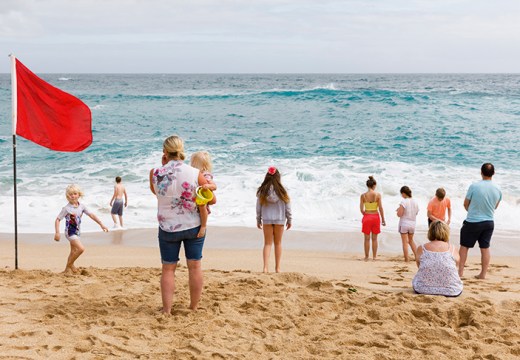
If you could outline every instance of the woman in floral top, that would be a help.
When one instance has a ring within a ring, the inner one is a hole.
[[[413,288],[416,293],[422,294],[452,296],[458,296],[462,293],[463,285],[458,273],[458,268],[459,256],[457,248],[449,243],[449,226],[445,223],[441,221],[433,221],[429,228],[428,235],[429,243],[422,245],[417,248],[417,253],[416,262],[419,269],[412,282]]]
[[[163,166],[150,170],[150,189],[156,196],[158,201],[159,243],[162,264],[161,285],[161,292],[163,305],[162,312],[166,314],[171,313],[175,283],[175,272],[179,258],[180,247],[183,243],[189,274],[190,302],[190,309],[196,310],[202,293],[203,281],[201,263],[206,224],[201,224],[201,220],[195,200],[196,188],[208,183],[199,170],[185,164],[184,141],[179,137],[174,135],[167,138],[163,144]],[[216,201],[215,196],[211,203]],[[197,237],[200,232],[201,237]]]

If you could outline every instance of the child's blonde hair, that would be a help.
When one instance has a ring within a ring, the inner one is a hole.
[[[69,202],[71,201],[71,199],[70,195],[73,193],[78,193],[78,194],[80,198],[84,196],[84,194],[80,187],[78,185],[74,184],[71,184],[67,186],[66,191],[66,197]]]
[[[191,156],[191,166],[198,169],[202,171],[211,172],[212,172],[212,163],[210,154],[206,151],[200,151],[193,153]]]

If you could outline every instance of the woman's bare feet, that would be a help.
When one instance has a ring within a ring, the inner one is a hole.
[[[70,275],[75,274],[79,274],[81,270],[73,265],[71,266],[67,266],[63,272],[64,274],[68,274]]]

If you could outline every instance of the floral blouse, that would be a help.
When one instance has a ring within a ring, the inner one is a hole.
[[[191,229],[200,226],[200,216],[195,201],[195,194],[198,183],[199,170],[192,167],[180,161],[173,160],[159,168],[155,168],[153,172],[152,181],[158,201],[158,211],[157,216],[160,228],[165,231],[170,232],[176,232]]]

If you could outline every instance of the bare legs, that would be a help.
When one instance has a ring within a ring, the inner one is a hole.
[[[372,244],[372,250],[373,260],[376,260],[378,245],[377,239],[378,235],[379,234],[370,233],[372,234],[364,234],[364,250],[365,256],[364,261],[368,261],[369,257],[370,245],[370,241]],[[371,237],[371,242],[370,240]]]
[[[175,289],[175,271],[178,264],[162,264],[162,271],[160,283],[161,287],[161,293],[163,306],[161,311],[165,314],[170,314],[172,306]],[[190,304],[189,308],[192,310],[196,310],[201,297],[203,286],[203,274],[200,260],[187,260],[189,281],[190,299]]]
[[[203,284],[203,276],[201,262],[200,260],[187,260],[187,263],[189,275],[190,302],[189,309],[196,310],[202,294]]]
[[[281,244],[282,240],[282,236],[284,231],[284,226],[282,225],[264,224],[263,227],[264,238],[263,259],[263,272],[266,273],[268,272],[268,265],[271,249],[273,243],[274,241],[275,265],[275,270],[277,273],[280,272],[280,263],[282,252],[282,248]]]
[[[461,277],[463,276],[464,268],[466,262],[469,249],[469,248],[466,247],[461,245],[459,251],[460,260],[459,261],[459,276]]]
[[[114,223],[114,227],[115,227],[119,224],[117,224],[117,219],[116,214],[111,214],[112,219]],[[123,229],[123,216],[119,215],[118,216],[121,229],[122,227]]]
[[[77,273],[78,269],[75,267],[74,263],[77,259],[84,251],[85,249],[80,240],[70,240],[70,253],[68,257],[66,267],[64,271],[64,273],[70,274],[71,273]]]
[[[482,249],[481,247],[481,258],[482,266],[481,273],[476,277],[480,279],[485,279],[486,277],[490,262],[490,257],[491,257],[490,253],[490,249],[488,248]]]
[[[481,248],[481,266],[482,266],[480,274],[475,277],[481,279],[485,279],[486,277],[490,262],[490,257],[491,257],[489,248]],[[462,246],[460,246],[459,254],[460,258],[459,265],[459,276],[461,277],[463,276],[464,268],[467,259],[469,248]]]
[[[414,242],[413,238],[414,234],[406,233],[401,233],[402,245],[403,253],[405,262],[408,262],[409,260],[408,245],[411,248],[415,259],[417,258],[416,253],[416,245]]]
[[[367,261],[368,261],[369,257],[370,245],[370,234],[364,234],[364,250],[365,256],[364,260]]]
[[[178,264],[163,264],[160,282],[161,290],[162,303],[163,303],[162,313],[167,314],[171,313],[172,304],[173,300],[173,296],[175,289],[175,270]]]

